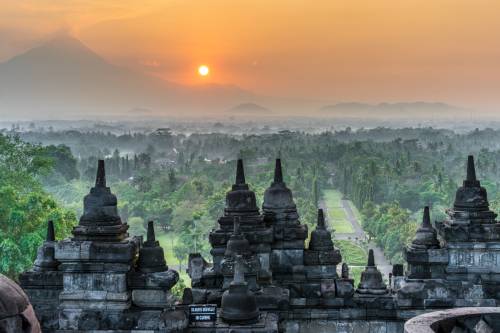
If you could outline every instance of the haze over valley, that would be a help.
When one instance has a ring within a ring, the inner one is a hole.
[[[240,117],[259,121],[271,118],[294,117],[307,117],[357,121],[365,119],[373,120],[375,126],[383,120],[426,122],[461,119],[476,120],[481,111],[439,102],[401,102],[387,103],[335,102],[302,98],[263,96],[230,84],[202,83],[195,85],[181,84],[135,70],[113,64],[106,60],[74,37],[62,36],[41,44],[0,64],[0,114],[4,120],[95,119],[105,120],[118,119],[134,120],[180,118],[220,118]],[[496,119],[495,115],[486,112],[486,119]]]

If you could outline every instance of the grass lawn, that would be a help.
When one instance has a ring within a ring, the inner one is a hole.
[[[180,277],[188,287],[191,285],[190,279],[186,272],[187,267],[186,266],[186,260],[182,264],[182,270],[179,269],[179,263],[178,259],[174,256],[173,245],[174,247],[177,241],[177,236],[173,233],[169,233],[159,232],[156,234],[156,238],[164,249],[165,259],[169,268],[174,269],[179,273]]]
[[[354,287],[357,288],[360,281],[361,273],[364,271],[365,267],[355,266],[356,267],[351,267],[349,268],[350,272],[350,278],[353,279],[354,279]]]
[[[359,282],[361,273],[364,269],[367,263],[367,259],[368,255],[366,250],[363,246],[359,245],[354,242],[347,240],[335,240],[334,243],[335,247],[339,248],[343,257],[343,261],[349,265],[350,277],[354,280],[356,288]]]
[[[351,224],[348,220],[342,205],[341,199],[342,199],[341,193],[335,190],[329,189],[331,190],[323,190],[323,197],[327,211],[327,215],[330,226],[334,229],[336,233],[354,233],[354,230]]]
[[[191,281],[189,276],[186,272],[183,265],[183,270],[182,272],[178,272],[179,274],[179,279],[183,281],[183,282],[186,286],[187,287],[191,287]]]
[[[345,240],[335,240],[334,243],[335,247],[339,248],[341,252],[343,258],[343,262],[345,262],[349,265],[360,266],[365,266],[367,262],[368,255],[366,249],[359,245],[351,241]]]
[[[178,259],[174,256],[173,245],[174,247],[177,241],[177,236],[173,233],[171,233],[157,232],[156,237],[156,241],[157,239],[162,247],[163,247],[166,261],[169,266],[178,266],[180,261],[176,260]]]

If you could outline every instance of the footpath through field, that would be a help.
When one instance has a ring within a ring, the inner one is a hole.
[[[331,189],[323,191],[323,199],[319,206],[324,209],[326,222],[331,228],[335,230],[334,234],[334,238],[340,240],[350,240],[357,243],[367,241],[368,238],[361,225],[359,219],[359,214],[356,210],[351,201],[343,198],[340,192]],[[368,248],[373,249],[376,264],[378,268],[387,279],[389,274],[392,271],[392,266],[385,257],[382,250],[373,242],[368,243]]]

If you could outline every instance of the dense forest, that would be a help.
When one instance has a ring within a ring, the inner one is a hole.
[[[67,236],[81,213],[83,198],[94,180],[98,158],[106,160],[108,182],[117,196],[121,216],[130,226],[130,234],[144,234],[147,222],[153,219],[161,230],[160,240],[171,245],[166,261],[182,270],[189,252],[196,251],[209,258],[208,232],[216,226],[217,219],[223,212],[225,194],[234,180],[236,158],[244,158],[248,182],[261,203],[264,190],[271,184],[274,158],[282,157],[286,183],[293,191],[302,222],[312,226],[315,222],[316,211],[325,189],[336,189],[352,201],[361,213],[363,227],[372,240],[381,247],[391,262],[402,262],[402,249],[414,235],[423,206],[431,205],[433,219],[442,219],[446,208],[452,204],[456,188],[464,177],[466,156],[473,153],[476,157],[477,173],[487,190],[494,210],[499,207],[500,151],[500,131],[489,129],[461,133],[431,128],[416,128],[396,129],[383,128],[335,131],[314,134],[284,130],[273,134],[246,135],[224,134],[175,134],[169,128],[120,134],[101,131],[56,131],[20,130],[14,128],[0,132],[0,272],[13,277],[31,265],[36,249],[43,240],[47,220],[54,220],[58,237]]]

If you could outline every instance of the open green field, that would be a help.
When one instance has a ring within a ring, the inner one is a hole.
[[[327,210],[327,214],[330,225],[335,231],[337,233],[354,233],[354,230],[351,224],[348,220],[344,210],[341,203],[342,196],[340,192],[336,190],[329,189],[323,191],[323,198]]]
[[[175,246],[177,241],[177,236],[173,233],[169,233],[159,232],[156,234],[156,238],[159,242],[161,247],[162,246],[163,247],[166,261],[169,266],[177,266],[179,265],[179,261],[177,259],[174,255],[173,246]]]
[[[356,289],[360,281],[361,273],[364,271],[365,267],[357,266],[351,266],[350,269],[350,279],[351,277],[354,281],[354,285]]]
[[[347,263],[348,265],[361,266],[365,266],[367,262],[368,255],[366,249],[360,245],[359,245],[354,242],[347,240],[336,240],[334,243],[335,247],[339,248],[341,252],[343,258],[343,262]]]
[[[164,250],[165,260],[167,261],[167,265],[171,268],[176,270],[179,274],[181,278],[187,286],[190,286],[190,279],[186,271],[186,266],[187,262],[185,260],[182,264],[182,270],[179,269],[179,263],[178,259],[174,256],[173,245],[174,247],[177,241],[177,236],[173,233],[168,233],[160,232],[162,233],[157,233],[156,238]]]
[[[364,269],[367,262],[367,256],[368,258],[367,250],[363,246],[352,241],[346,240],[335,240],[335,247],[339,248],[341,252],[343,258],[343,262],[347,263],[350,268],[350,277],[355,280],[355,287],[359,282],[361,273]]]

